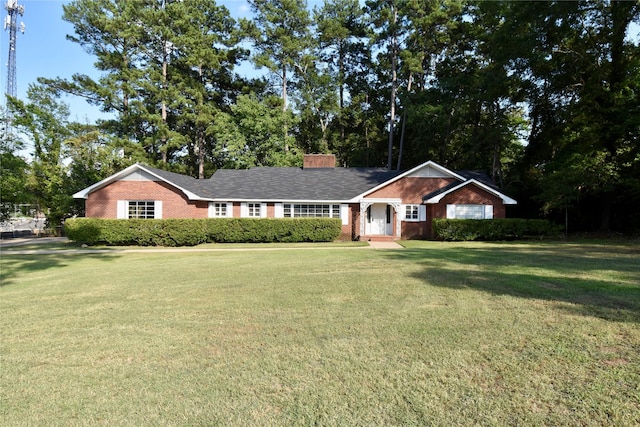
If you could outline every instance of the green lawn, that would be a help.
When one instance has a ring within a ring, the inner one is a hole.
[[[0,425],[25,425],[191,426],[400,425],[498,425],[631,426],[640,424],[640,245],[636,242],[546,243],[463,243],[405,242],[405,250],[374,250],[355,248],[263,251],[18,255],[4,249],[1,258],[0,318]]]

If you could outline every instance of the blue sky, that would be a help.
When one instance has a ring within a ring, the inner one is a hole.
[[[18,33],[16,51],[18,98],[25,99],[29,84],[35,83],[38,77],[55,78],[69,78],[75,73],[87,74],[97,78],[99,75],[93,67],[94,57],[85,52],[81,46],[66,39],[66,34],[73,34],[73,26],[62,19],[63,11],[62,6],[72,0],[18,0],[18,4],[23,5],[26,11],[18,22],[24,22],[26,29],[24,34]],[[88,118],[90,122],[101,114],[98,110],[88,105],[84,100],[68,96],[64,101],[70,105],[73,119],[84,121]],[[9,33],[3,29],[0,39],[0,85],[3,95],[6,91],[7,77],[8,45]],[[244,0],[217,0],[218,4],[226,6],[234,17],[246,16],[250,14],[248,3]],[[6,14],[4,7],[6,0],[0,0],[2,7],[1,14],[3,21]]]

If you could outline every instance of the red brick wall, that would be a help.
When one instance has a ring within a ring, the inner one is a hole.
[[[178,190],[163,182],[157,181],[117,181],[91,193],[86,201],[86,216],[98,218],[117,218],[117,200],[163,200],[162,218],[206,218],[208,214],[208,203],[204,201],[190,201]]]
[[[446,196],[437,204],[433,206],[432,218],[446,218],[446,204],[474,204],[493,205],[493,218],[505,218],[506,214],[505,204],[504,206],[502,199],[472,184],[470,184]]]
[[[415,177],[405,177],[382,188],[368,195],[367,198],[401,198],[403,204],[422,204],[422,197],[457,180],[450,178],[437,178]]]
[[[431,223],[428,218],[428,221],[418,222],[407,222],[405,221],[401,222],[402,226],[401,237],[403,239],[425,239],[429,237],[431,229]]]
[[[239,218],[241,215],[241,203],[237,202],[235,202],[234,201],[233,206],[232,214],[234,218]]]

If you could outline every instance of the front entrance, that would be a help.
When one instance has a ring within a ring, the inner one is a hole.
[[[365,227],[365,235],[392,235],[393,233],[392,209],[390,205],[381,203],[374,203],[367,208],[367,217]]]

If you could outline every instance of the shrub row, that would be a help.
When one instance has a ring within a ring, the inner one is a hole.
[[[547,236],[558,236],[561,232],[561,227],[546,220],[509,218],[507,219],[475,220],[449,219],[433,219],[433,230],[435,238],[439,240],[454,241],[462,241],[481,240],[485,241],[500,240],[509,240],[531,238],[543,238]]]
[[[206,243],[240,243],[245,242],[258,243],[281,242],[327,242],[335,240],[341,234],[341,219],[317,218],[273,219],[225,218],[197,219],[128,220],[116,219],[73,218],[65,221],[65,233],[70,240],[90,245],[103,244],[109,245],[168,246],[190,246]]]

